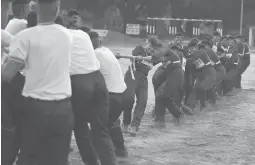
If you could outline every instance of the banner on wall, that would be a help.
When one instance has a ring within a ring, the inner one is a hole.
[[[127,24],[126,27],[126,34],[128,35],[132,35],[139,36],[140,35],[140,31],[141,27],[140,29],[140,24]]]

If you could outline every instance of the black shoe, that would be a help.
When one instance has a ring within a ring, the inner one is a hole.
[[[126,148],[122,149],[115,149],[115,155],[118,157],[123,158],[127,158],[128,156],[128,152]]]

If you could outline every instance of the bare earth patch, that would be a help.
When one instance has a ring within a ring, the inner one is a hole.
[[[149,102],[137,137],[130,137],[125,134],[125,139],[129,154],[129,158],[118,160],[119,165],[255,165],[255,90],[250,89],[251,88],[255,89],[255,67],[254,65],[255,59],[252,58],[251,66],[244,76],[244,86],[250,90],[244,90],[240,92],[235,96],[229,97],[223,97],[219,102],[219,107],[217,110],[209,108],[203,113],[198,112],[193,116],[186,116],[182,121],[181,126],[177,126],[172,123],[172,119],[170,114],[166,114],[167,126],[165,129],[160,129],[152,128],[152,119],[150,112],[154,105],[154,95],[153,95],[151,82],[149,81]],[[72,145],[74,149],[70,156],[71,165],[83,165],[74,139],[73,138]],[[129,63],[128,60],[120,60],[124,73]],[[115,49],[112,50],[128,54],[133,49]],[[149,76],[149,80],[151,79],[152,72]]]

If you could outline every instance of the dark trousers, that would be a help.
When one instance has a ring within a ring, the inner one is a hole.
[[[154,88],[154,93],[156,93],[157,89],[165,82],[166,78],[166,69],[165,69],[161,66],[159,66],[159,67],[155,72],[153,75],[152,79],[152,83]]]
[[[240,60],[240,63],[237,70],[237,75],[235,79],[235,85],[234,83],[235,88],[241,88],[241,83],[242,75],[246,70],[250,64],[250,58],[244,58]]]
[[[102,165],[115,165],[116,163],[113,144],[109,134],[108,126],[109,122],[109,94],[102,74],[98,71],[92,73],[88,74],[80,75],[75,75],[71,76],[72,92],[72,102],[73,110],[75,117],[75,125],[74,132],[77,144],[79,151],[84,163],[90,165],[97,165],[98,163],[97,153]],[[90,123],[91,131],[88,126],[88,123]]]
[[[185,91],[184,98],[184,103],[187,104],[188,98],[190,95],[192,91],[193,86],[195,78],[193,74],[189,71],[187,70],[185,70],[184,76],[185,84],[184,82],[185,88],[184,86]]]
[[[138,129],[140,125],[142,118],[144,114],[147,103],[148,95],[148,83],[147,76],[143,73],[139,71],[135,71],[134,74],[135,80],[133,80],[131,74],[130,70],[128,70],[125,75],[125,80],[127,87],[126,91],[124,107],[123,120],[124,125],[129,125],[134,126]],[[132,123],[131,121],[132,111],[135,100],[135,95],[136,97],[136,105],[134,111]]]
[[[63,165],[67,164],[71,138],[73,128],[74,124],[74,119],[70,99],[66,99],[57,101],[46,101],[29,98],[24,98],[24,105],[22,123],[21,144],[19,157],[17,163],[19,165]]]
[[[120,150],[125,150],[124,139],[120,125],[120,123],[119,118],[123,110],[123,105],[125,92],[121,93],[109,93],[110,99],[110,104],[109,123],[109,129],[111,138],[115,148],[115,150],[119,151]]]
[[[237,70],[238,66],[234,64],[230,63],[226,63],[225,66],[226,72],[226,76],[225,81],[224,79],[222,83],[223,95],[224,95],[233,90],[234,86],[235,76],[236,78]]]
[[[159,66],[158,68],[153,75],[152,79],[153,89],[154,87],[154,92],[155,96],[156,96],[156,92],[161,85],[165,82],[167,73],[166,71],[167,70],[162,67],[164,66]],[[152,113],[155,114],[155,107]],[[156,101],[156,97],[155,98],[155,103]]]
[[[175,68],[177,69],[172,69],[172,71],[167,71],[167,78],[165,82],[160,86],[156,93],[155,111],[155,115],[156,115],[155,121],[164,121],[165,109],[167,108],[170,113],[176,118],[179,119],[182,113],[181,114],[180,108],[183,97],[184,85],[184,73],[182,69],[180,68]]]
[[[226,71],[225,67],[221,64],[217,64],[219,65],[215,66],[216,74],[216,86],[215,90],[221,97],[223,94],[223,80],[225,80],[226,76]]]
[[[165,120],[165,109],[167,108],[170,113],[176,118],[180,118],[181,114],[180,107],[179,109],[180,104],[180,100],[178,99],[174,99],[163,95],[164,90],[167,90],[167,88],[172,88],[170,87],[166,87],[166,83],[163,83],[161,87],[158,90],[156,95],[155,110],[155,114],[156,116],[155,121],[158,122],[156,121],[164,122]],[[181,92],[180,90],[180,94],[181,96]]]
[[[2,99],[1,97],[2,102],[1,106],[2,110],[1,109],[2,117],[2,156],[2,163],[0,163],[4,165],[7,164],[13,164],[18,154],[20,147],[21,126],[22,114],[22,97],[21,93],[24,85],[25,79],[25,77],[19,73],[18,73],[10,83],[3,83],[2,86]]]

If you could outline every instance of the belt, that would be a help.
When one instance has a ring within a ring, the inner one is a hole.
[[[216,62],[214,66],[216,66],[214,67],[218,66],[222,64],[219,60],[218,62]]]
[[[181,61],[173,61],[172,63],[176,64],[177,63],[181,63]]]

